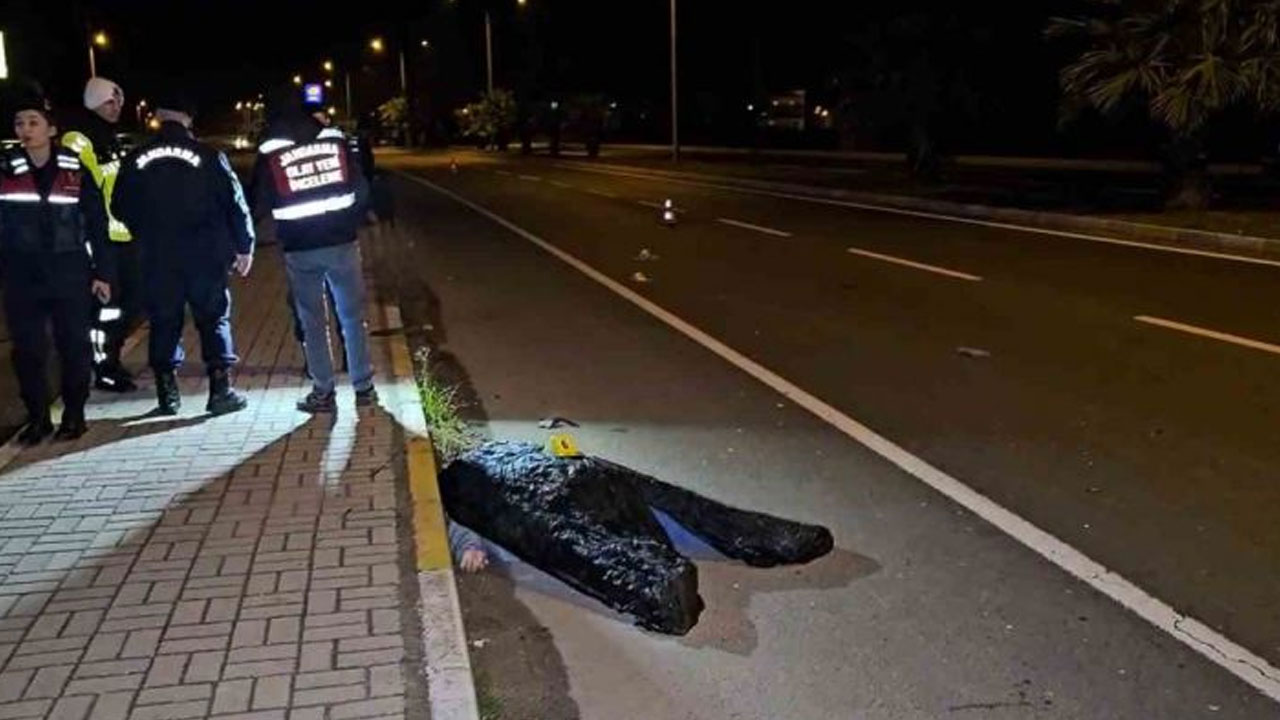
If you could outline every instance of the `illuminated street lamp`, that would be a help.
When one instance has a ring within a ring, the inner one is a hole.
[[[334,63],[330,60],[325,60],[322,66],[326,73],[332,73],[334,70]]]
[[[295,74],[292,79],[293,83],[300,86],[302,84],[303,80],[302,76],[298,74]]]
[[[401,94],[407,96],[407,82],[405,58],[403,46],[398,51]],[[370,40],[369,45],[373,52],[380,54],[384,52],[386,48],[384,41],[381,37],[375,37]]]
[[[97,77],[96,66],[96,56],[95,47],[105,49],[109,46],[109,39],[107,35],[104,31],[96,31],[92,36],[88,46],[89,64],[91,77]]]

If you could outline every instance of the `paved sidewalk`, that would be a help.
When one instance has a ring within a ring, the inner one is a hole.
[[[234,333],[242,358],[236,384],[250,397],[247,411],[215,419],[204,415],[205,383],[193,332],[187,331],[188,365],[182,376],[184,408],[179,418],[147,418],[154,404],[149,373],[137,394],[122,398],[96,394],[89,409],[90,432],[75,444],[49,444],[16,455],[0,474],[0,719],[116,720],[219,718],[226,720],[330,720],[428,717],[416,596],[411,535],[404,510],[404,433],[394,415],[382,407],[356,412],[350,387],[340,392],[337,416],[311,418],[292,407],[307,387],[285,304],[285,280],[277,248],[264,248],[250,279],[234,281]],[[392,334],[376,332],[383,315],[373,308],[369,318],[384,407],[403,410],[387,397],[404,398],[391,375]],[[145,337],[127,359],[131,368],[145,366]]]

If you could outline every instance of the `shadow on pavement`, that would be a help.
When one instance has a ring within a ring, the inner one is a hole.
[[[212,683],[347,669],[365,678],[363,687],[351,693],[371,699],[406,697],[408,717],[420,712],[421,636],[403,618],[402,595],[411,595],[415,613],[417,584],[401,571],[412,544],[397,543],[397,466],[403,462],[401,435],[393,416],[380,408],[356,414],[346,406],[335,416],[254,419],[234,415],[131,426],[126,418],[95,422],[86,438],[69,446],[48,445],[22,453],[0,479],[0,672],[0,718],[47,714],[58,699],[98,710],[149,702],[135,691],[181,685],[195,699],[212,700]],[[191,701],[180,711],[192,717]]]

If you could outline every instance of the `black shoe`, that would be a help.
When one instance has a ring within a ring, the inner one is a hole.
[[[155,384],[158,406],[156,413],[163,416],[173,416],[179,413],[181,406],[181,395],[179,390],[176,376],[173,371],[158,371],[155,376]]]
[[[19,434],[17,439],[20,444],[25,447],[31,447],[39,444],[54,432],[53,424],[49,418],[46,416],[42,418],[29,420],[27,425]]]
[[[94,387],[102,391],[120,393],[129,393],[135,391],[137,387],[130,373],[121,367],[100,369],[97,373]]]
[[[371,386],[367,390],[356,391],[355,396],[355,403],[357,407],[369,407],[378,404],[379,397],[375,387]]]
[[[331,413],[336,411],[336,398],[334,392],[322,393],[314,390],[297,403],[297,409],[303,412],[312,413]]]
[[[84,418],[64,415],[63,420],[53,438],[57,441],[70,441],[78,439],[86,433],[88,428]]]
[[[232,389],[226,369],[218,369],[210,372],[210,389],[206,411],[214,415],[221,415],[239,411],[245,409],[248,403],[246,398]]]

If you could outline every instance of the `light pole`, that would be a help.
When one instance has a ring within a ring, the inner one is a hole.
[[[488,94],[492,95],[494,88],[494,73],[492,32],[491,11],[486,7],[484,14],[485,28],[486,61],[487,83]],[[523,8],[527,5],[527,0],[517,0],[517,5]]]
[[[92,36],[88,48],[89,67],[91,77],[97,77],[96,66],[96,59],[95,46],[106,49],[109,43],[109,39],[105,32],[101,31],[97,31]]]
[[[492,39],[491,14],[487,7],[484,14],[485,24],[486,58],[487,78],[487,86],[488,94],[492,96],[494,89],[493,60]]]
[[[407,82],[404,47],[400,47],[398,51],[399,59],[399,76],[402,95],[407,96]],[[380,54],[385,51],[385,43],[381,37],[374,37],[370,42],[370,47],[373,52]]]
[[[142,127],[142,115],[144,110],[147,106],[147,102],[144,98],[138,101],[135,107],[135,114],[138,126]]]
[[[680,153],[678,130],[678,93],[677,50],[677,0],[670,0],[670,18],[671,90],[671,114],[672,158],[673,162],[678,162]]]

